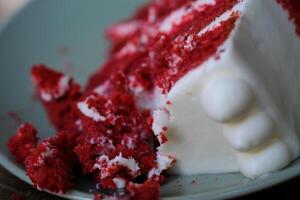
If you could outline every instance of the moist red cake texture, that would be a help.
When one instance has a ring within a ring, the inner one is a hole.
[[[160,155],[156,147],[167,140],[165,136],[157,139],[151,128],[153,120],[149,109],[139,105],[138,100],[141,91],[152,92],[157,87],[164,93],[168,93],[174,84],[187,73],[200,65],[212,56],[218,56],[218,49],[230,35],[240,14],[233,11],[230,17],[211,29],[199,35],[200,31],[224,13],[234,7],[241,0],[216,0],[214,4],[199,5],[196,1],[184,0],[155,0],[139,9],[132,18],[109,27],[106,33],[112,44],[107,60],[96,73],[91,76],[85,89],[81,89],[79,84],[69,77],[44,65],[37,65],[32,68],[31,76],[37,93],[47,112],[51,122],[58,132],[54,136],[41,141],[37,144],[36,129],[30,124],[24,124],[8,142],[8,148],[15,157],[17,161],[25,164],[27,173],[36,188],[53,192],[62,193],[74,187],[74,180],[80,169],[81,173],[91,175],[102,189],[125,189],[126,194],[119,199],[159,199],[159,185],[164,179],[164,173],[176,160],[168,155]],[[299,3],[295,0],[278,0],[290,13],[290,18],[298,25],[297,30],[299,34]],[[173,21],[177,14],[184,12],[180,20]],[[160,159],[164,159],[167,164],[161,167]],[[102,199],[104,195],[97,194],[94,199]]]
[[[161,19],[160,16],[152,17],[155,20],[149,21],[149,17],[144,19],[141,27],[129,36],[125,33],[125,43],[121,33],[118,38],[114,37],[109,34],[109,38],[113,38],[117,46],[113,46],[113,52],[107,62],[100,68],[99,72],[94,74],[90,79],[87,89],[91,90],[108,80],[110,76],[121,71],[129,77],[134,77],[135,84],[141,87],[145,90],[150,90],[157,86],[167,93],[179,78],[183,76],[192,69],[198,66],[203,62],[216,53],[217,49],[228,37],[234,26],[234,21],[238,18],[237,15],[232,16],[228,21],[224,21],[220,27],[219,31],[211,31],[204,35],[197,35],[198,32],[226,11],[230,9],[240,1],[237,0],[216,0],[216,3],[212,5],[203,5],[199,7],[193,7],[194,1],[189,1],[181,8],[187,10],[188,15],[181,20],[180,23],[174,25],[172,29],[168,31],[160,31],[160,27],[164,22],[165,18]],[[132,23],[137,22],[135,18],[123,23]],[[202,49],[203,44],[208,45]],[[124,26],[124,24],[119,24],[119,26]]]
[[[37,144],[37,131],[33,126],[33,125],[29,123],[24,123],[26,124],[21,125],[17,132],[14,136],[10,138],[7,145],[9,150],[14,157],[17,162],[24,164],[26,157],[27,157],[32,153],[35,148]]]
[[[83,172],[93,174],[101,185],[111,189],[116,189],[115,185],[113,181],[115,177],[121,178],[128,181],[132,181],[139,176],[147,177],[147,173],[155,166],[156,162],[155,147],[155,138],[150,127],[147,123],[147,118],[150,114],[148,111],[140,110],[136,107],[134,97],[130,94],[126,78],[120,74],[113,78],[114,85],[110,89],[110,94],[106,97],[95,94],[91,94],[84,98],[79,103],[79,109],[82,110],[81,105],[86,105],[96,113],[100,113],[102,118],[96,120],[81,113],[80,118],[82,120],[83,134],[79,137],[78,144],[74,150],[80,161],[83,167]],[[122,166],[117,163],[124,162]]]
[[[33,67],[31,73],[32,80],[36,87],[38,96],[39,96],[48,114],[50,120],[57,130],[63,130],[76,133],[78,132],[78,113],[76,107],[76,103],[82,95],[81,93],[79,84],[75,83],[72,79],[57,71],[49,69],[44,65],[40,64]]]
[[[66,132],[61,131],[54,136],[45,140],[39,144],[37,146],[31,154],[26,158],[25,163],[26,170],[28,175],[32,181],[35,187],[57,193],[63,193],[70,189],[74,186],[76,172],[78,169],[78,161],[73,151],[75,143],[76,135],[73,135]]]

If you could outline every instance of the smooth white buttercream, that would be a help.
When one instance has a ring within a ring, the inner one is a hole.
[[[265,146],[252,152],[243,153],[239,153],[238,160],[241,172],[248,177],[255,178],[259,175],[261,175],[273,172],[286,166],[291,162],[291,156],[287,147],[285,143],[280,140],[276,138]]]
[[[258,147],[266,142],[270,138],[272,137],[274,131],[274,125],[272,121],[268,115],[264,112],[255,109],[251,113],[247,114],[244,118],[236,122],[231,123],[223,125],[224,133],[225,137],[232,147],[238,151],[248,151]]]
[[[208,80],[205,84],[202,92],[201,99],[203,107],[208,115],[214,120],[220,122],[227,122],[235,118],[240,116],[253,102],[253,96],[252,92],[250,88],[246,82],[237,78],[232,77],[228,76],[224,76],[218,75],[220,76],[214,76]]]

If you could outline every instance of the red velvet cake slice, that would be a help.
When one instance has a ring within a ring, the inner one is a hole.
[[[29,176],[37,186],[55,192],[62,192],[72,186],[73,175],[74,151],[84,174],[92,175],[102,189],[125,189],[131,198],[159,199],[157,184],[163,180],[165,171],[171,168],[168,172],[183,175],[187,174],[241,172],[247,177],[254,178],[280,169],[286,166],[300,154],[300,142],[298,137],[300,114],[293,109],[299,105],[298,81],[300,60],[297,54],[300,50],[299,27],[299,4],[294,0],[266,0],[262,1],[244,0],[155,0],[137,11],[133,17],[108,28],[107,34],[112,44],[109,56],[101,68],[92,75],[84,91],[71,79],[59,72],[49,69],[42,65],[35,66],[32,71],[32,78],[38,94],[48,113],[50,120],[59,131],[67,131],[43,142],[33,150],[29,149],[27,155],[18,154],[18,149],[11,148],[12,152],[21,163],[26,155],[26,164]],[[58,175],[45,184],[44,176],[51,172]],[[55,164],[70,168],[72,171],[65,170]],[[148,197],[147,189],[153,191]]]
[[[173,173],[181,174],[218,173],[240,171],[245,175],[252,178],[280,169],[300,155],[300,144],[294,123],[299,119],[298,115],[291,116],[290,111],[299,95],[281,88],[280,92],[288,99],[289,104],[285,104],[275,85],[279,79],[288,89],[290,84],[280,75],[285,63],[289,64],[289,71],[283,72],[296,83],[297,66],[300,62],[295,54],[299,49],[299,38],[296,34],[299,6],[293,1],[281,1],[269,0],[261,2],[246,0],[201,0],[184,2],[175,6],[173,10],[165,11],[166,15],[155,14],[160,12],[149,6],[144,8],[142,18],[134,17],[109,29],[108,34],[114,45],[108,61],[91,78],[86,91],[103,91],[115,84],[109,78],[121,72],[127,77],[130,91],[135,98],[137,107],[151,111],[152,129],[160,144],[157,148],[160,155],[170,156],[178,161],[171,171]],[[268,70],[272,70],[272,76],[277,72],[276,79],[269,79]],[[272,30],[272,37],[265,33],[270,29]],[[271,161],[269,165],[264,162],[265,158]]]

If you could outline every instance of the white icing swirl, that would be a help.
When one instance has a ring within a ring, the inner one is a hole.
[[[238,153],[238,161],[240,168],[241,172],[246,176],[250,178],[255,178],[268,173],[274,172],[288,165],[291,160],[291,156],[285,143],[276,138],[268,144],[261,148],[251,152],[243,153]]]
[[[247,116],[241,121],[224,125],[223,126],[225,136],[228,141],[232,147],[238,151],[248,151],[252,149],[256,148],[264,143],[272,136],[274,129],[272,120],[263,112],[255,109]]]
[[[203,107],[208,115],[214,120],[218,122],[227,122],[241,115],[253,102],[253,94],[247,83],[244,81],[233,77],[227,76],[221,76],[217,75],[210,78],[206,83],[203,89],[201,99]]]

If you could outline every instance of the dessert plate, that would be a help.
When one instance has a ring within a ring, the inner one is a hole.
[[[0,104],[0,164],[19,178],[30,183],[22,166],[16,164],[8,152],[6,146],[6,142],[10,135],[14,133],[18,125],[23,121],[28,121],[34,123],[40,132],[38,136],[45,137],[54,134],[54,130],[49,123],[40,103],[36,100],[29,76],[30,66],[41,62],[61,70],[75,77],[80,83],[84,84],[90,73],[98,68],[99,64],[104,61],[104,50],[108,47],[103,33],[106,27],[111,23],[130,15],[135,8],[146,0],[125,1],[109,0],[91,0],[87,2],[80,0],[52,0],[50,1],[34,1],[17,14],[12,20],[3,27],[0,36],[0,89],[1,93]],[[170,176],[162,187],[161,194],[163,199],[226,199],[246,194],[272,186],[296,176],[300,174],[300,159],[287,168],[279,172],[265,176],[255,180],[250,180],[237,173],[229,174],[188,176]],[[75,189],[62,196],[66,198],[82,200],[83,199],[92,199],[95,186],[92,180],[85,178],[79,178]]]

